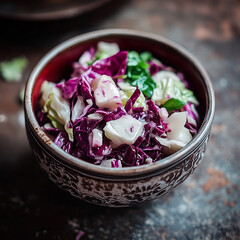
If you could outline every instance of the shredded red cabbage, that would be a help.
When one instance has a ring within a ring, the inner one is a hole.
[[[68,153],[76,157],[98,165],[107,160],[114,159],[111,163],[112,167],[117,168],[121,166],[125,167],[130,166],[137,166],[153,162],[160,160],[166,156],[163,150],[163,146],[156,138],[156,136],[165,139],[167,138],[167,133],[171,131],[168,127],[166,120],[161,117],[160,108],[149,98],[145,96],[146,100],[145,102],[146,106],[133,106],[142,93],[137,86],[125,104],[125,106],[118,107],[114,110],[99,107],[96,103],[91,85],[91,82],[104,74],[112,78],[116,84],[123,81],[127,71],[128,51],[121,51],[110,57],[103,59],[95,59],[96,50],[92,47],[89,51],[85,51],[78,62],[73,63],[73,72],[70,79],[60,83],[56,84],[56,87],[61,90],[63,98],[69,101],[69,105],[72,112],[79,96],[83,97],[83,106],[82,111],[74,121],[70,120],[67,126],[73,133],[73,141],[70,140],[67,131],[50,126],[46,126],[46,123],[50,123],[48,116],[40,107],[37,113],[37,118],[43,129],[55,138],[54,143]],[[115,147],[110,139],[105,135],[103,130],[107,122],[118,120],[123,116],[130,116],[138,120],[143,124],[143,133],[136,140],[133,144],[125,144]],[[193,104],[188,102],[182,109],[176,111],[187,111],[188,115],[188,120],[185,125],[193,135],[196,134],[198,125],[198,117]],[[164,65],[155,61],[151,60],[146,65],[151,76],[162,70],[171,69]],[[98,129],[101,139],[101,146],[93,144],[94,138],[93,129]],[[188,88],[188,83],[182,74],[178,73],[180,79]]]
[[[138,88],[138,86],[135,91],[134,91],[132,95],[127,102],[125,106],[125,109],[127,113],[130,111],[138,98],[140,96],[141,92]]]

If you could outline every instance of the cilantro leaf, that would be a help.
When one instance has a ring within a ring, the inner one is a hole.
[[[5,61],[0,63],[0,71],[3,78],[8,82],[18,82],[21,80],[22,76],[22,74],[28,63],[28,60],[24,57],[19,57],[9,61]]]
[[[143,92],[146,96],[150,98],[152,96],[154,88],[156,87],[156,85],[150,74],[148,70],[149,64],[143,59],[148,60],[151,56],[146,52],[142,53],[143,57],[138,53],[135,51],[131,51],[128,53],[127,72],[127,76],[129,83],[133,86],[138,86],[139,90]]]
[[[180,100],[175,98],[172,98],[168,100],[161,106],[167,109],[167,111],[170,111],[168,112],[175,110],[181,109],[186,103]]]

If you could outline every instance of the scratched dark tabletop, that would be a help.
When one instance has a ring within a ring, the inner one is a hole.
[[[8,60],[23,55],[27,57],[29,63],[20,83],[7,83],[0,79],[0,239],[8,240],[17,239],[78,239],[82,230],[85,234],[81,239],[139,240],[172,239],[240,239],[240,143],[240,35],[240,3],[236,0],[207,0],[199,1],[183,0],[173,1],[165,0],[157,1],[135,0],[116,5],[115,1],[97,11],[86,14],[70,20],[51,22],[23,22],[0,19],[0,61]],[[51,183],[32,157],[25,133],[23,110],[22,106],[18,99],[19,92],[24,85],[32,69],[42,56],[57,44],[73,36],[89,31],[106,28],[127,28],[153,32],[175,41],[191,51],[202,63],[211,77],[216,95],[216,113],[211,137],[204,160],[192,175],[174,191],[159,199],[134,208],[114,209],[94,206],[85,204],[67,194]]]

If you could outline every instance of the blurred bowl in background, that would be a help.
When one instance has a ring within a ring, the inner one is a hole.
[[[36,1],[28,0],[2,0],[0,3],[0,17],[4,18],[20,20],[31,21],[44,21],[53,20],[66,19],[78,16],[89,12],[95,10],[112,1],[113,0],[34,0]]]

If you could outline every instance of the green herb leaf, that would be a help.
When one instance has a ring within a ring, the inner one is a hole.
[[[136,51],[131,51],[129,52],[128,53],[128,59],[127,66],[136,66],[142,61],[143,61],[140,56]]]
[[[167,109],[167,111],[170,111],[168,112],[175,110],[181,109],[186,103],[178,99],[172,98],[168,100],[161,106]]]
[[[146,96],[150,98],[152,96],[154,88],[157,86],[151,77],[151,76],[148,70],[149,65],[148,65],[146,61],[144,61],[141,55],[134,51],[130,51],[128,54],[127,71],[127,76],[129,83],[133,86],[138,86],[139,90],[143,92]],[[143,53],[144,59],[148,59],[151,57],[148,52]]]
[[[8,82],[18,82],[21,80],[22,76],[22,74],[28,63],[28,60],[24,57],[19,57],[9,61],[5,61],[0,63],[0,71],[3,78]]]
[[[152,54],[149,52],[147,51],[140,54],[140,55],[143,60],[143,61],[148,62],[152,59]]]

